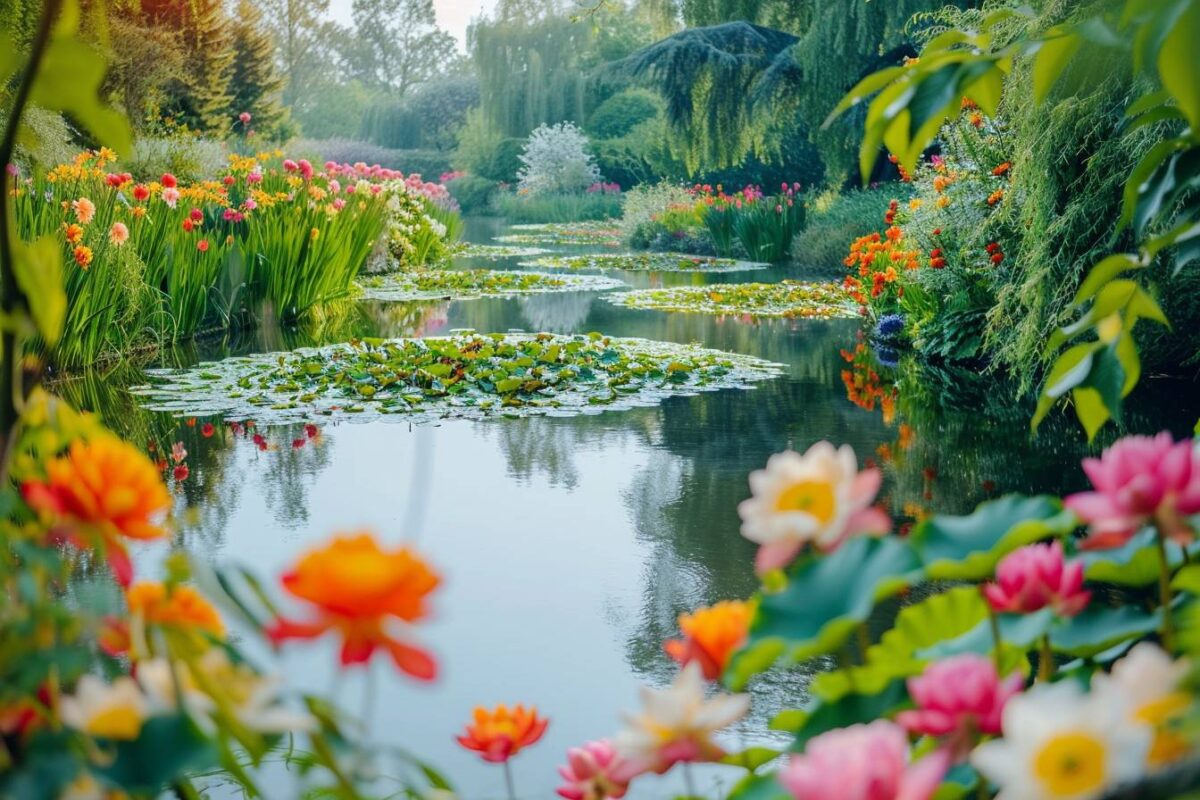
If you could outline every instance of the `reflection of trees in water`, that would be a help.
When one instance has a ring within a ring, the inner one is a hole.
[[[519,298],[521,312],[530,331],[558,333],[582,333],[596,294],[589,292],[562,292],[530,295]]]
[[[261,432],[267,439],[269,448],[252,456],[265,503],[281,526],[288,528],[297,528],[307,523],[309,516],[308,492],[318,473],[329,464],[329,449],[321,438],[308,441],[303,425],[274,426]],[[292,441],[303,442],[302,446],[293,448]]]

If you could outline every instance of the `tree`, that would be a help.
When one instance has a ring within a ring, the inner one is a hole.
[[[286,117],[286,110],[279,104],[284,82],[275,62],[275,44],[269,32],[265,29],[261,9],[250,0],[239,0],[231,33],[234,56],[230,85],[230,104],[227,109],[227,117],[233,119],[243,112],[251,112],[255,129],[267,135],[274,133]]]
[[[322,43],[330,32],[330,24],[323,19],[329,8],[329,0],[266,0],[266,5],[274,32],[279,64],[284,78],[283,99],[285,106],[295,106],[303,88],[308,87],[308,80],[320,71]]]
[[[134,129],[140,131],[149,123],[152,111],[167,105],[172,87],[181,86],[185,78],[185,59],[180,32],[151,22],[138,11],[116,10],[108,20],[108,53],[109,68],[105,81],[105,91],[124,111]]]
[[[168,87],[162,110],[190,128],[206,132],[222,134],[228,129],[229,85],[234,59],[230,21],[221,0],[141,0],[141,16],[144,24],[179,32],[179,43],[186,67],[181,76]]]
[[[355,71],[365,86],[386,90],[394,96],[403,98],[415,88],[443,71],[455,59],[456,43],[453,36],[437,28],[432,0],[353,0],[353,13],[357,46],[354,52]]]

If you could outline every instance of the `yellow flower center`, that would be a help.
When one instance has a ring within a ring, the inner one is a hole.
[[[98,712],[87,722],[87,732],[96,737],[117,740],[132,740],[137,738],[142,724],[142,718],[137,708],[130,705],[116,705]]]
[[[1033,766],[1034,775],[1052,797],[1072,797],[1092,793],[1105,783],[1107,757],[1105,744],[1090,733],[1079,731],[1070,731],[1052,737],[1035,756]]]
[[[1173,692],[1138,708],[1134,715],[1135,719],[1154,728],[1154,736],[1147,757],[1147,763],[1152,767],[1158,767],[1178,760],[1190,751],[1190,742],[1175,726],[1191,704],[1191,698],[1186,692]]]
[[[833,519],[836,507],[836,500],[833,487],[829,482],[801,481],[790,486],[781,492],[777,499],[776,506],[779,511],[802,511],[812,516],[822,523],[828,523]]]

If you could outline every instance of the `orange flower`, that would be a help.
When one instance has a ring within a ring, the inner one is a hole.
[[[76,223],[64,224],[64,235],[67,241],[72,244],[77,244],[81,241],[84,234],[84,228],[80,225]]]
[[[982,128],[983,124],[983,118],[980,113],[976,112],[971,115],[969,120],[971,125],[977,128]]]
[[[148,540],[164,536],[163,519],[171,505],[171,498],[152,462],[136,448],[112,436],[101,436],[88,441],[78,440],[72,443],[66,454],[47,463],[45,481],[27,480],[21,489],[28,505],[58,528],[57,533],[82,549],[89,549],[85,534],[98,536],[115,575],[122,585],[128,585],[132,577],[132,568],[121,538]]]
[[[519,703],[510,710],[504,703],[491,710],[477,706],[473,712],[473,722],[467,726],[463,735],[457,737],[458,743],[464,748],[478,752],[485,761],[496,763],[506,762],[525,748],[537,742],[543,736],[548,725],[548,720],[538,716],[536,707],[526,708]]]
[[[341,634],[343,641],[340,658],[343,666],[368,662],[378,646],[386,649],[399,669],[418,679],[431,680],[436,676],[436,663],[426,651],[396,638],[387,630],[393,618],[405,623],[416,623],[427,615],[426,596],[439,585],[440,579],[421,558],[405,547],[385,551],[370,533],[362,532],[352,536],[337,536],[327,545],[309,552],[281,579],[285,589],[294,596],[316,606],[317,618],[308,622],[277,619],[267,634],[276,642],[294,638],[313,639],[332,630]]]
[[[988,196],[987,203],[990,207],[996,205],[1003,197],[1004,193],[1002,189],[997,189]]]
[[[720,679],[733,653],[742,647],[747,639],[751,613],[750,605],[742,601],[722,601],[710,607],[698,609],[690,614],[679,616],[679,623],[684,638],[666,641],[664,648],[669,656],[683,666],[694,661],[699,664],[705,678],[710,681]]]
[[[126,594],[127,603],[131,615],[140,615],[145,622],[155,624],[205,632],[219,638],[224,636],[225,629],[220,616],[215,607],[193,587],[185,585],[177,585],[169,588],[161,582],[143,581],[130,586]]]
[[[1005,161],[993,169],[991,174],[994,176],[1003,176],[1012,166],[1011,162]]]
[[[84,245],[79,245],[74,248],[73,257],[79,266],[86,270],[93,260],[93,252],[91,248]]]

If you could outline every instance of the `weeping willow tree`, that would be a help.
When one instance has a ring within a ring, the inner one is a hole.
[[[784,9],[776,3],[710,2],[708,6],[753,7],[754,18],[788,30],[741,21],[685,30],[654,44],[613,65],[613,74],[631,76],[659,90],[665,99],[675,147],[691,170],[737,165],[750,154],[768,158],[777,152],[777,139],[797,118],[808,121],[811,139],[821,155],[831,180],[848,176],[853,168],[861,120],[848,115],[826,129],[819,126],[844,93],[863,76],[917,52],[913,42],[929,24],[928,12],[948,6],[967,7],[980,5],[980,0],[891,0],[882,3],[859,0],[790,0]]]

